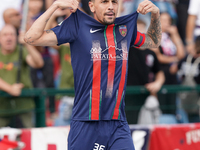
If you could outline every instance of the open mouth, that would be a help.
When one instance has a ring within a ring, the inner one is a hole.
[[[115,15],[115,13],[113,12],[107,12],[109,13],[105,13],[105,16],[111,17]]]

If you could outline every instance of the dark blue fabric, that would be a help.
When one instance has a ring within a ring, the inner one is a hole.
[[[71,128],[68,138],[68,150],[134,150],[133,142],[128,124],[126,121],[116,121],[112,120],[110,121],[88,121],[84,122],[80,121],[72,121],[70,125],[70,130]]]
[[[124,58],[119,59],[123,56],[122,46],[125,42],[125,48],[128,53],[129,47],[134,44],[137,34],[137,26],[136,26],[138,14],[137,12],[123,17],[116,18],[115,23],[114,34],[116,41],[115,45],[117,61],[116,59],[116,65],[114,81],[113,92],[111,98],[106,98],[106,93],[108,70],[108,58],[104,57],[103,59],[103,55],[108,56],[108,48],[106,44],[105,34],[106,26],[97,21],[93,18],[79,10],[75,11],[77,12],[71,14],[71,16],[64,21],[59,25],[52,29],[56,35],[58,41],[58,45],[65,43],[70,43],[71,55],[71,59],[72,67],[74,72],[75,90],[75,98],[73,112],[72,116],[72,120],[82,120],[86,121],[89,120],[90,111],[89,111],[91,92],[92,88],[93,70],[93,56],[92,52],[94,47],[98,47],[101,51],[101,83],[102,101],[100,111],[100,120],[111,120],[115,105],[116,101],[116,96],[118,91],[121,78],[122,62]],[[120,112],[121,112],[119,120],[126,120],[124,108],[124,94],[122,98],[122,102],[120,106]],[[126,26],[127,31],[124,37],[120,32],[119,26]],[[91,34],[90,30],[99,30]],[[125,91],[126,86],[125,84],[124,91]],[[128,70],[128,66],[126,70]],[[126,78],[125,81],[126,84]]]

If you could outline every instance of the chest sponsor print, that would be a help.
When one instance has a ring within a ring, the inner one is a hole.
[[[97,60],[114,60],[112,61],[126,60],[128,59],[127,42],[122,41],[121,44],[122,49],[121,47],[121,49],[111,45],[105,49],[102,49],[100,43],[100,41],[93,41],[92,46],[93,46],[90,51],[91,57],[91,59],[92,61]],[[108,53],[109,48],[114,48],[116,52],[115,54],[111,53]]]

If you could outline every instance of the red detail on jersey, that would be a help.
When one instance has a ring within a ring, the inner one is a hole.
[[[123,59],[122,64],[121,78],[120,80],[118,93],[116,105],[114,109],[114,111],[112,119],[119,119],[119,113],[120,115],[119,109],[120,111],[120,106],[122,98],[122,94],[124,89],[125,83],[126,74],[127,64],[127,60],[125,59]],[[124,54],[124,51],[123,52]]]
[[[101,76],[101,60],[93,60],[93,76],[92,91],[92,96],[91,111],[91,120],[99,120],[99,114],[100,98],[100,92]],[[101,54],[101,52],[98,53]]]
[[[105,92],[110,92],[105,94],[109,94],[106,96],[112,95],[113,89],[114,77],[115,73],[116,59],[117,58],[111,58],[109,57],[108,64],[108,74],[107,87],[107,91]],[[113,32],[114,24],[107,26],[106,33],[107,41],[109,50],[108,48],[108,51],[109,56],[111,56],[116,56],[115,45]]]
[[[134,43],[134,46],[139,47],[140,47],[144,44],[145,40],[145,34],[141,33],[137,31],[137,34],[136,39]]]

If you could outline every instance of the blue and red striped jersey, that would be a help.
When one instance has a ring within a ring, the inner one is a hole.
[[[139,47],[145,42],[145,35],[137,31],[137,21],[138,13],[136,12],[129,15],[117,18],[113,25],[104,25],[88,15],[78,10],[74,13],[72,13],[70,17],[65,20],[59,25],[52,29],[57,37],[58,45],[69,42],[71,51],[71,62],[74,74],[75,97],[72,118],[74,120],[80,120],[84,121],[91,120],[112,120],[110,119],[126,120],[124,108],[125,104],[124,101],[125,96],[128,62],[127,64],[129,47],[134,45]]]

